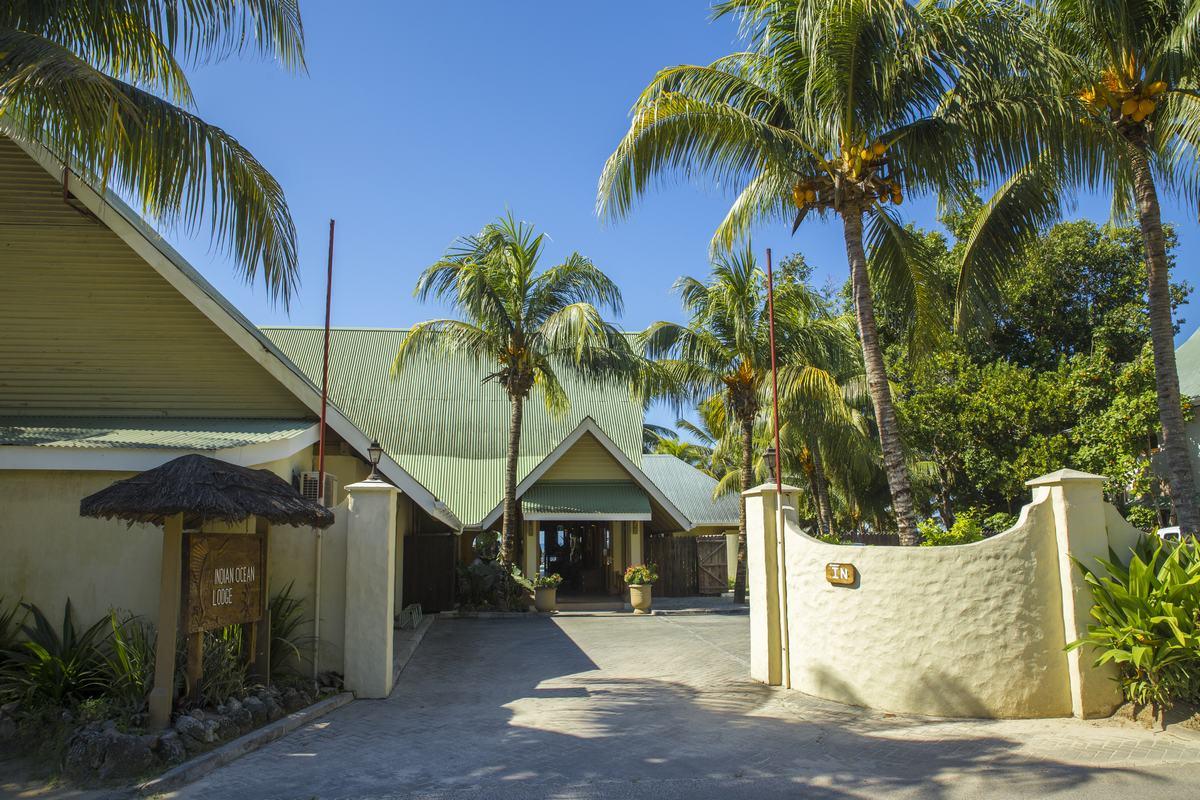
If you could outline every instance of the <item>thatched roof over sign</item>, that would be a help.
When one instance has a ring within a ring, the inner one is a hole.
[[[118,482],[83,499],[80,505],[80,515],[147,523],[162,524],[167,517],[180,513],[208,520],[235,523],[254,515],[281,525],[327,527],[334,521],[333,511],[305,498],[289,483],[267,470],[248,468],[200,455],[187,455],[172,460],[163,465]]]

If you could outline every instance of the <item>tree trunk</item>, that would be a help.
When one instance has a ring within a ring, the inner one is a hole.
[[[516,499],[517,473],[524,397],[510,396],[511,412],[509,436],[506,457],[503,515],[500,560],[506,564],[511,564],[516,545],[519,522]]]
[[[1161,222],[1161,214],[1154,180],[1145,150],[1135,143],[1132,148],[1131,164],[1140,225],[1145,250],[1148,282],[1148,300],[1158,408],[1162,433],[1161,445],[1166,457],[1171,499],[1181,531],[1184,535],[1200,533],[1200,510],[1197,506],[1193,470],[1189,459],[1176,365],[1168,265]]]
[[[842,212],[845,242],[851,273],[851,283],[858,329],[862,345],[866,375],[880,436],[884,464],[899,532],[900,544],[910,546],[919,544],[910,478],[899,432],[876,323],[863,243],[862,214],[860,208],[849,208]]]
[[[739,504],[739,529],[734,597],[736,603],[744,603],[746,599],[747,568],[746,559],[747,537],[747,518],[745,497],[741,496]],[[753,481],[753,436],[754,418],[741,419],[742,456],[740,485],[742,493],[750,488]]]
[[[823,466],[823,461],[818,445],[814,442],[810,447],[813,465],[813,482],[815,487],[818,512],[825,533],[835,535],[832,508],[828,493],[828,486]]]

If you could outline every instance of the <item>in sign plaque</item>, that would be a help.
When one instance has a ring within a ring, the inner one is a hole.
[[[827,563],[825,570],[826,580],[831,584],[841,586],[852,586],[857,582],[858,576],[856,568],[853,564],[845,563]]]
[[[262,618],[262,599],[261,594],[264,553],[263,536],[241,534],[192,534],[189,553],[187,631],[193,633],[241,623],[256,622]]]

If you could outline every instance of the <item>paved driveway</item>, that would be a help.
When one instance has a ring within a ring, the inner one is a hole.
[[[183,798],[550,798],[739,798],[780,796],[814,798],[999,798],[1056,796],[1073,798],[1192,797],[1200,796],[1200,743],[1104,724],[1068,720],[1003,722],[917,720],[857,710],[754,684],[747,679],[748,624],[746,616],[630,617],[439,620],[429,632],[390,699],[354,703],[176,793]]]

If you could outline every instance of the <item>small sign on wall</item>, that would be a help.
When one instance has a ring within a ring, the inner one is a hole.
[[[827,563],[825,569],[825,575],[828,582],[833,585],[840,586],[852,586],[856,584],[858,579],[858,575],[856,567],[852,564],[846,563]]]
[[[188,578],[187,633],[193,633],[225,627],[229,625],[259,621],[263,615],[261,592],[264,562],[264,540],[262,536],[243,534],[202,534],[191,534],[188,558]]]

